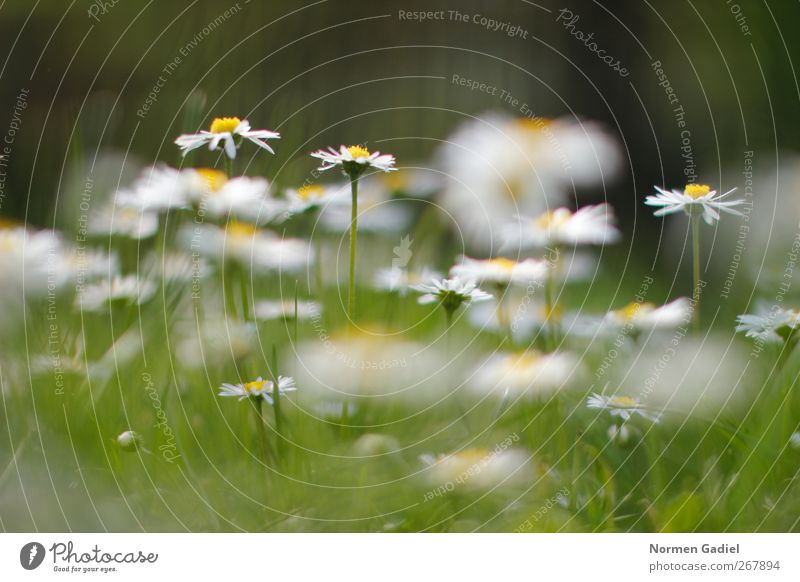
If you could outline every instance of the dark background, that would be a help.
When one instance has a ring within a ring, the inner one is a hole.
[[[603,121],[621,137],[631,162],[608,196],[626,222],[643,213],[638,203],[653,184],[683,185],[681,139],[669,104],[650,65],[660,59],[686,112],[695,160],[705,182],[718,183],[726,166],[740,169],[744,150],[754,150],[760,160],[800,145],[799,86],[794,66],[800,56],[795,30],[800,21],[800,3],[791,1],[736,2],[752,34],[745,35],[725,0],[600,2],[452,1],[448,2],[240,1],[233,14],[203,38],[168,78],[144,120],[136,115],[164,68],[205,27],[238,2],[232,0],[180,2],[14,0],[0,5],[0,137],[6,135],[20,90],[29,89],[28,103],[6,161],[6,178],[0,214],[40,226],[58,223],[56,208],[87,178],[93,180],[95,155],[119,151],[126,167],[159,160],[178,165],[181,159],[172,141],[178,134],[204,127],[214,115],[246,116],[255,127],[277,129],[285,136],[276,146],[277,155],[240,160],[251,174],[265,174],[281,185],[297,184],[315,167],[306,153],[323,145],[367,141],[395,153],[401,165],[428,164],[434,147],[466,116],[497,108],[514,114],[494,97],[452,85],[452,74],[478,79],[510,91],[545,116],[578,115]],[[399,21],[397,11],[442,8],[480,14],[528,29],[528,39],[512,38],[471,23]],[[575,28],[592,33],[599,46],[622,61],[632,73],[623,79],[554,20],[563,6],[581,17]],[[108,188],[101,179],[94,188]]]

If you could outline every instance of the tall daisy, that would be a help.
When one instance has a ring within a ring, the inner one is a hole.
[[[351,196],[350,247],[348,303],[348,316],[353,322],[355,313],[355,266],[358,210],[358,179],[369,167],[384,172],[396,171],[394,156],[377,152],[370,152],[367,148],[360,145],[354,145],[347,147],[342,145],[338,151],[330,147],[326,150],[318,150],[310,155],[322,161],[322,165],[318,169],[322,171],[341,166],[342,171],[349,177],[351,185]]]
[[[209,130],[204,130],[194,134],[184,134],[178,137],[175,141],[184,156],[197,148],[208,145],[209,150],[214,151],[222,144],[225,153],[230,160],[235,159],[238,145],[236,138],[246,139],[261,148],[274,154],[274,150],[264,140],[280,138],[280,133],[268,130],[253,130],[247,120],[242,120],[237,117],[223,117],[214,119],[210,125]]]
[[[733,207],[744,204],[745,200],[725,200],[736,188],[721,194],[704,184],[690,183],[681,191],[675,189],[668,191],[655,186],[658,195],[648,196],[645,200],[645,205],[661,207],[654,212],[654,216],[664,216],[682,211],[690,217],[692,234],[693,258],[693,282],[694,322],[695,330],[699,329],[701,288],[700,281],[700,234],[699,227],[701,218],[710,225],[720,218],[720,212],[725,212],[742,217],[742,213]]]
[[[418,303],[423,304],[439,303],[446,312],[448,328],[454,312],[462,305],[468,305],[474,302],[479,302],[491,299],[491,295],[479,289],[474,281],[465,280],[456,277],[449,279],[433,280],[430,284],[412,285],[411,288],[424,294],[418,298]]]

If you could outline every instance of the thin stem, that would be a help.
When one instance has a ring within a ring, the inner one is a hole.
[[[358,194],[358,178],[351,175],[351,186],[352,202],[350,232],[349,272],[348,307],[348,315],[351,325],[355,320],[355,271],[356,249],[357,238]]]
[[[273,345],[272,356],[273,408],[275,420],[275,428],[277,436],[277,447],[279,455],[283,445],[283,421],[281,409],[279,382],[279,377],[277,369],[277,350],[275,345]]]
[[[693,261],[693,300],[694,304],[693,317],[694,329],[697,333],[700,329],[700,303],[701,299],[700,278],[700,216],[691,216],[692,239]]]
[[[224,159],[225,171],[229,179],[233,177],[233,160],[226,155],[228,154],[223,154]]]
[[[266,430],[264,424],[262,412],[263,398],[260,397],[256,399],[256,408],[255,406],[257,430],[262,449],[262,453],[266,463],[270,454],[270,449]]]

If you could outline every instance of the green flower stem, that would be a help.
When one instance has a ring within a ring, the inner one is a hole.
[[[280,455],[283,445],[283,420],[281,408],[279,384],[279,377],[277,369],[277,349],[273,344],[272,357],[273,407],[275,422],[275,428],[277,436],[277,448]]]
[[[256,413],[256,421],[258,436],[261,445],[263,458],[265,462],[268,462],[269,457],[271,456],[271,452],[265,426],[262,412],[263,404],[263,398],[259,397],[255,399],[256,405],[254,409]]]
[[[226,153],[223,153],[225,169],[228,179],[233,178],[233,160],[228,157]]]
[[[700,276],[700,215],[691,216],[692,243],[693,259],[693,300],[694,304],[693,315],[693,324],[695,332],[699,332],[700,328],[700,303],[701,299]]]
[[[348,311],[348,315],[351,325],[355,320],[355,312],[356,302],[355,295],[356,291],[355,278],[355,268],[357,235],[357,224],[358,208],[357,204],[358,198],[358,180],[357,176],[351,175],[351,186],[352,202],[350,232],[349,267]]]

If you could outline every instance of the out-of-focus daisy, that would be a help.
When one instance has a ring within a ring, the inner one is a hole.
[[[61,238],[55,233],[49,230],[33,231],[20,226],[12,225],[8,227],[0,227],[0,282],[0,301],[18,301],[25,297],[41,297],[48,293],[48,288],[60,287],[68,278],[71,270],[69,262],[65,257],[68,253]]]
[[[686,298],[679,298],[660,307],[648,302],[638,303],[631,303],[620,309],[611,311],[604,317],[603,324],[616,328],[618,327],[631,326],[637,329],[672,328],[687,324],[691,320],[692,308],[690,300]]]
[[[686,185],[683,191],[675,189],[668,191],[655,186],[658,194],[654,196],[648,196],[645,201],[646,205],[662,207],[653,213],[656,217],[683,211],[690,216],[701,216],[707,224],[711,224],[720,218],[720,212],[725,212],[742,217],[742,213],[733,207],[744,204],[745,200],[723,200],[736,190],[736,187],[722,194],[718,194],[716,190],[711,190],[710,186],[703,184],[692,184]]]
[[[102,311],[114,304],[143,304],[155,294],[156,286],[152,281],[140,278],[135,275],[129,275],[123,276],[117,275],[112,278],[89,284],[82,288],[76,298],[76,304],[80,309],[88,311]]]
[[[770,310],[759,308],[759,314],[744,314],[737,317],[736,331],[745,333],[746,337],[754,338],[760,341],[779,342],[788,340],[794,333],[800,324],[800,312],[790,309],[777,308]]]
[[[350,192],[350,185],[346,184],[331,185],[315,184],[305,185],[296,189],[287,189],[284,194],[288,202],[288,211],[293,214],[298,214],[306,211],[324,206],[329,203],[347,204]]]
[[[545,282],[549,270],[548,263],[544,260],[528,259],[518,262],[505,258],[499,258],[480,260],[464,256],[459,264],[453,266],[450,270],[450,276],[492,284],[505,286],[510,284],[527,285]]]
[[[791,447],[797,450],[800,450],[800,432],[793,432],[789,439],[789,443]]]
[[[588,397],[586,403],[587,408],[593,409],[606,410],[612,416],[620,418],[623,422],[627,422],[634,415],[638,415],[655,423],[659,421],[661,414],[647,409],[638,398],[631,397],[620,395],[609,396],[595,393]]]
[[[406,268],[394,267],[380,269],[375,273],[373,284],[375,288],[383,291],[396,292],[404,296],[412,286],[421,284],[432,279],[441,279],[441,274],[426,267],[420,272],[412,271]]]
[[[218,395],[224,397],[237,397],[239,401],[251,398],[255,399],[262,398],[270,405],[274,405],[274,383],[259,376],[256,380],[248,382],[236,384],[224,383],[220,386],[220,391]],[[278,388],[279,396],[284,396],[289,392],[298,390],[294,379],[290,377],[278,376]]]
[[[136,207],[112,204],[106,206],[89,220],[88,231],[91,234],[105,236],[119,236],[139,240],[151,237],[158,231],[158,214]]]
[[[317,316],[321,313],[321,307],[319,303],[311,301],[298,300],[296,304],[293,300],[263,300],[256,303],[254,307],[254,314],[257,319],[263,320],[292,319],[296,318],[301,320],[310,319]]]
[[[194,369],[210,366],[218,368],[240,362],[254,353],[258,344],[257,328],[253,322],[242,322],[213,315],[203,320],[200,325],[194,320],[179,324],[177,328],[176,362],[183,366]]]
[[[193,173],[183,171],[164,165],[157,165],[143,170],[131,186],[117,192],[114,199],[114,205],[121,207],[132,207],[148,212],[160,212],[172,209],[185,208],[187,204],[187,195],[195,181]]]
[[[358,176],[370,167],[385,172],[396,171],[394,156],[377,152],[371,152],[365,147],[358,145],[347,146],[341,145],[338,151],[330,146],[327,150],[318,150],[310,155],[322,161],[319,170],[326,170],[340,166],[345,173],[352,177]]]
[[[512,245],[518,248],[543,247],[561,245],[602,245],[617,242],[621,235],[616,227],[613,211],[608,204],[584,207],[574,212],[565,207],[546,212],[535,218],[520,217],[519,222],[508,226],[504,231],[507,247]]]
[[[474,302],[480,302],[490,300],[492,295],[480,290],[474,281],[456,278],[435,280],[428,284],[415,285],[410,288],[424,294],[418,298],[418,303],[423,304],[439,303],[446,311],[450,315],[462,305],[469,305]]]
[[[268,130],[252,130],[248,120],[241,120],[237,117],[221,117],[213,120],[208,131],[203,130],[195,134],[185,134],[178,137],[175,142],[180,148],[184,156],[194,149],[207,145],[212,152],[222,143],[226,154],[231,160],[236,157],[237,147],[236,136],[244,139],[274,154],[274,150],[263,140],[280,138],[280,133]]]
[[[125,451],[133,451],[137,449],[142,439],[140,435],[134,431],[127,430],[119,434],[116,439],[118,445]]]
[[[285,203],[267,195],[271,186],[265,178],[240,177],[228,178],[225,173],[215,169],[204,168],[193,170],[201,180],[200,184],[189,192],[188,198],[191,203],[205,214],[217,219],[238,218],[260,223],[270,222],[279,215],[288,211]]]
[[[473,390],[479,393],[491,392],[499,396],[510,395],[514,398],[523,395],[531,397],[541,397],[562,389],[568,384],[577,371],[577,361],[574,356],[563,352],[544,354],[530,350],[523,353],[496,353],[478,365],[469,379],[469,384]]]
[[[399,199],[392,200],[370,190],[359,195],[356,211],[359,231],[385,235],[408,232],[409,226],[413,218],[412,203]],[[338,197],[321,208],[320,223],[327,232],[342,233],[348,230],[352,222],[352,204],[349,195],[346,199]]]
[[[469,489],[489,489],[504,485],[509,486],[530,483],[535,476],[535,470],[528,453],[518,448],[502,448],[498,446],[494,449],[482,448],[471,448],[454,453],[435,456],[431,455],[423,455],[419,458],[428,468],[425,473],[430,485],[442,487],[447,492],[463,487]]]
[[[496,249],[499,241],[495,239],[511,217],[518,215],[535,216],[549,209],[561,206],[574,198],[573,187],[605,186],[621,166],[622,157],[616,139],[596,123],[571,119],[516,118],[490,113],[467,122],[445,141],[439,150],[439,165],[447,182],[438,200],[449,214],[471,248],[483,253]]]
[[[270,232],[246,223],[231,221],[224,229],[210,224],[184,229],[181,236],[184,246],[191,252],[197,252],[217,262],[233,261],[243,266],[257,270],[299,271],[306,267],[313,258],[313,254],[307,242],[297,239],[281,238]]]
[[[620,445],[626,445],[630,440],[633,430],[624,422],[620,424],[613,424],[608,428],[607,433],[610,441]]]

